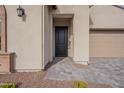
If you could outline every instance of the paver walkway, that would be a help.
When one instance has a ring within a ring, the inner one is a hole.
[[[107,84],[112,86],[113,87],[124,87],[124,58],[91,58],[90,61],[90,65],[81,67],[76,66],[76,65],[71,59],[71,58],[66,57],[68,58],[56,58],[54,62],[55,64],[49,68],[45,77],[44,78],[44,79],[61,80],[83,80],[89,82],[103,84]]]

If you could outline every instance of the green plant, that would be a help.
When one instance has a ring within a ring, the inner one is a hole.
[[[16,88],[16,84],[15,83],[11,83],[5,82],[6,83],[1,83],[0,86],[0,88]]]
[[[88,84],[86,82],[82,81],[74,81],[74,86],[72,87],[77,88],[87,88],[88,86]]]

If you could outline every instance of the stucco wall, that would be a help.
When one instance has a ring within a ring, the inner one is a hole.
[[[108,28],[113,28],[111,29],[115,28],[124,29],[124,9],[121,9],[111,5],[95,5],[91,7],[90,10],[90,26],[93,28],[105,28],[103,29]]]
[[[50,25],[50,15],[48,6],[44,6],[44,66],[49,62],[51,61],[51,48],[52,50],[51,45],[51,34],[50,30],[52,29]]]
[[[19,70],[22,69],[32,69],[36,70],[38,69],[42,69],[42,50],[42,31],[42,6],[29,6],[31,5],[26,6],[22,6],[25,10],[26,16],[26,20],[24,21],[21,20],[23,19],[19,17],[18,18],[16,8],[17,10],[18,6],[11,5],[13,6],[6,5],[7,17],[7,44],[8,52],[14,52],[16,53],[15,62],[15,69]]]
[[[75,62],[86,63],[86,61],[89,61],[89,7],[85,5],[81,6],[77,6],[71,5],[68,6],[64,5],[58,5],[57,8],[57,10],[53,11],[53,14],[74,14],[73,20],[73,24],[74,40],[74,55],[73,59]]]

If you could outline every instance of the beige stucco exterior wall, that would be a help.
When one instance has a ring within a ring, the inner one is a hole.
[[[118,29],[124,29],[124,9],[121,9],[111,5],[95,5],[91,7],[90,10],[90,27],[95,28],[105,28],[103,29],[108,28],[106,29],[111,28],[109,29],[113,28],[112,29],[118,28],[116,29],[120,28]]]
[[[25,9],[26,17],[26,21],[23,21],[22,18],[19,17],[18,18],[16,8],[17,10],[18,6],[12,6],[6,5],[7,17],[7,44],[8,52],[14,52],[16,53],[15,62],[15,69],[20,70],[30,70],[30,69],[34,70],[38,70],[42,69],[42,36],[42,6],[29,6],[31,5],[25,6],[21,6]]]
[[[76,62],[83,63],[87,63],[88,60],[89,62],[89,7],[85,5],[81,6],[77,6],[71,5],[68,6],[64,5],[61,5],[57,6],[57,11],[56,9],[53,13],[53,15],[56,14],[72,14],[74,15],[73,20],[73,26],[74,42],[74,53],[73,60]]]
[[[47,65],[48,62],[51,62],[51,48],[52,50],[51,43],[51,35],[52,37],[51,33],[52,27],[51,29],[50,20],[50,16],[49,7],[48,6],[44,6],[44,41],[43,46],[44,44],[44,50],[43,48],[44,52],[44,66]]]
[[[22,6],[25,10],[26,16],[26,20],[24,21],[23,22],[22,18],[17,16],[17,11],[15,10],[19,7],[17,6],[7,6],[9,5],[5,6],[7,11],[7,44],[8,52],[15,52],[16,56],[15,57],[15,69],[19,71],[24,70],[38,70],[43,69],[45,65],[49,62],[51,62],[54,55],[53,54],[53,46],[52,42],[53,36],[52,19],[52,15],[57,14],[69,14],[74,15],[71,23],[73,31],[73,38],[74,42],[73,47],[73,53],[72,53],[69,55],[73,54],[73,60],[76,62],[83,63],[87,63],[85,62],[89,61],[89,7],[87,6],[57,6],[57,8],[59,9],[55,10],[51,15],[48,8],[48,6]]]

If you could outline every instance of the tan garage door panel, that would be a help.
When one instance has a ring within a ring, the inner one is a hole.
[[[90,57],[124,57],[124,31],[90,31]]]

